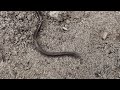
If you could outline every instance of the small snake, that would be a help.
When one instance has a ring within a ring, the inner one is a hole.
[[[80,57],[78,53],[74,52],[49,52],[43,49],[41,44],[39,42],[38,44],[38,39],[36,38],[40,35],[38,35],[40,31],[43,24],[43,15],[41,11],[35,11],[38,18],[39,23],[35,32],[34,33],[33,37],[36,48],[41,54],[52,57],[65,56],[71,56],[77,58],[79,58]]]

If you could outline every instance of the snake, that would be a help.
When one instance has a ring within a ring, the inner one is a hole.
[[[38,18],[38,22],[39,22],[37,26],[37,28],[34,33],[33,36],[35,46],[38,51],[42,54],[46,56],[54,57],[63,56],[71,56],[77,58],[81,57],[80,56],[77,52],[52,52],[44,50],[42,46],[42,43],[38,42],[38,40],[39,32],[40,32],[43,25],[43,20],[44,22],[43,16],[43,12],[41,11],[35,11],[36,14]]]

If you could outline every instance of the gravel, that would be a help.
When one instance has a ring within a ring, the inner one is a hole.
[[[36,29],[38,20],[36,16],[34,11],[0,11],[0,68],[0,79],[119,79],[120,77],[120,24],[119,20],[120,16],[120,11],[64,11],[56,13],[55,11],[51,11],[45,15],[43,20],[45,20],[43,30],[39,34],[39,40],[47,51],[61,52],[64,51],[75,51],[80,54],[81,58],[67,57],[69,56],[63,57],[48,57],[43,55],[37,51],[34,45],[33,38],[33,34]],[[55,13],[55,18],[50,16]],[[59,16],[58,18],[57,20],[57,16]]]

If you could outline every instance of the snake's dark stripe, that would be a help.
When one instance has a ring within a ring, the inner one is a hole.
[[[49,52],[43,49],[40,43],[38,43],[38,39],[36,38],[40,35],[38,35],[41,29],[43,22],[43,15],[41,11],[36,11],[36,14],[39,20],[38,19],[39,23],[35,32],[34,33],[33,37],[36,48],[40,53],[44,55],[53,57],[60,56],[70,56],[78,58],[80,57],[78,53],[74,52]]]

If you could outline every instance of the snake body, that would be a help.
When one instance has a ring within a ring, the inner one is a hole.
[[[43,24],[43,15],[41,11],[36,11],[36,14],[39,20],[38,19],[39,23],[35,32],[34,33],[33,37],[36,48],[41,54],[52,57],[65,56],[70,56],[78,58],[80,57],[78,53],[74,52],[49,52],[45,50],[42,48],[42,44],[39,42],[38,44],[38,36],[40,35],[38,35],[41,30],[41,28]]]

